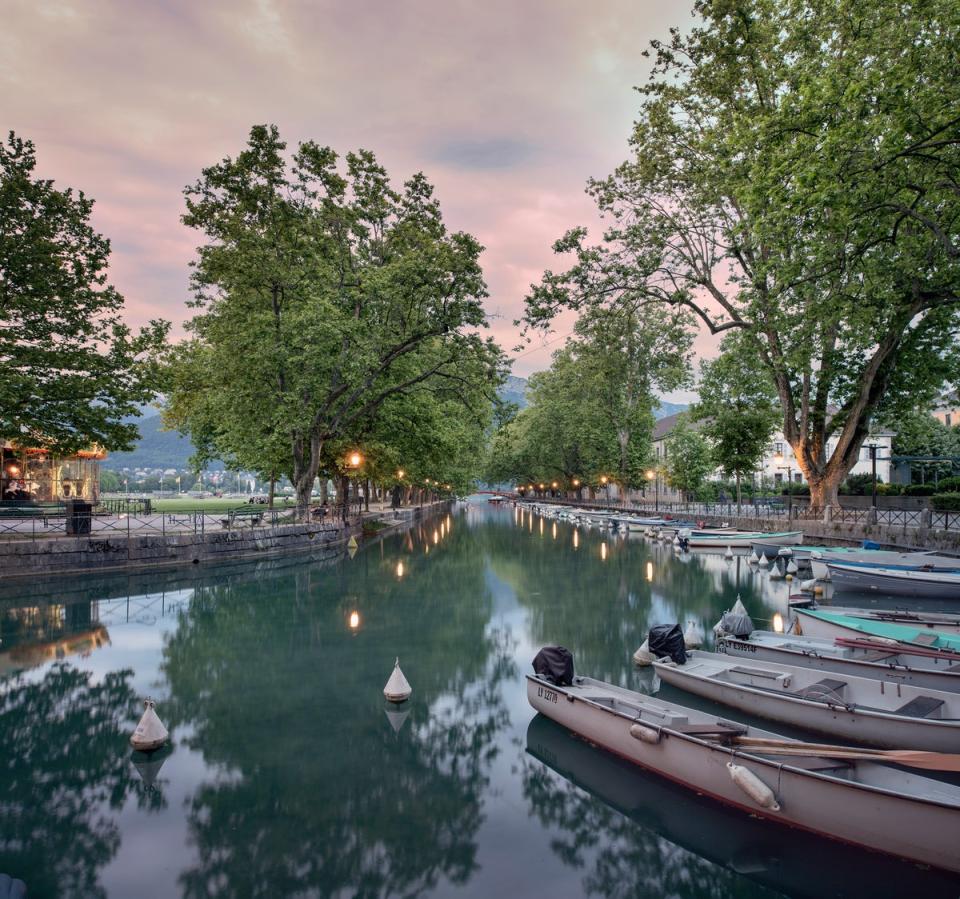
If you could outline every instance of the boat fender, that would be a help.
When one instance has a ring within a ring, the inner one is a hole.
[[[643,667],[649,666],[656,660],[657,656],[649,651],[649,639],[645,639],[633,656],[633,660],[636,665]]]
[[[759,806],[772,811],[780,811],[780,806],[772,789],[760,778],[746,767],[728,762],[727,766],[734,784]]]
[[[661,735],[659,730],[640,724],[633,724],[629,729],[630,735],[642,742],[654,745],[659,744]]]

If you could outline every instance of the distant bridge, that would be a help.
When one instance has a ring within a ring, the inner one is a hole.
[[[484,490],[476,490],[475,494],[497,496],[509,498],[516,498],[518,493],[511,491],[503,491],[486,489]]]

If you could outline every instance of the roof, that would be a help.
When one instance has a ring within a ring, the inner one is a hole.
[[[674,428],[677,424],[680,418],[687,413],[681,412],[666,416],[656,421],[653,430],[653,441],[657,441],[665,438]]]

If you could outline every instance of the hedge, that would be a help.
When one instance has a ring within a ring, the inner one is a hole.
[[[960,492],[950,492],[946,493],[936,494],[932,496],[931,501],[933,509],[940,511],[960,511]]]
[[[903,491],[903,495],[914,496],[932,496],[939,492],[939,488],[933,484],[912,484],[905,487]]]
[[[946,494],[951,493],[960,492],[960,477],[948,477],[946,478],[941,478],[936,486],[937,486],[937,492]]]

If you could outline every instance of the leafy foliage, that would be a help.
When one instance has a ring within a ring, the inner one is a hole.
[[[35,178],[36,157],[34,144],[10,133],[5,144],[0,143],[0,394],[0,436],[67,453],[96,443],[108,449],[128,449],[137,436],[136,425],[122,419],[137,414],[140,406],[154,398],[158,355],[163,349],[168,323],[154,321],[135,335],[122,320],[123,298],[106,280],[111,243],[89,225],[93,201],[69,188],[59,191],[51,180]]]
[[[666,457],[663,464],[668,482],[675,488],[689,495],[695,494],[701,487],[709,474],[713,471],[715,464],[710,444],[703,434],[691,427],[687,415],[682,415],[665,440]]]

